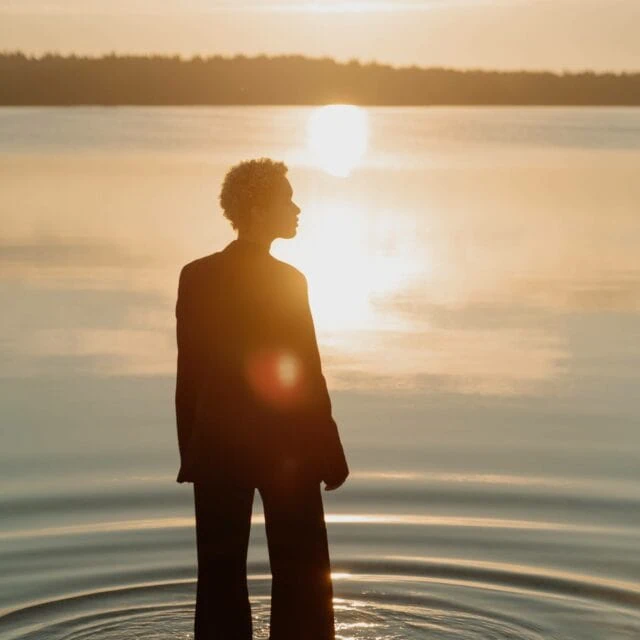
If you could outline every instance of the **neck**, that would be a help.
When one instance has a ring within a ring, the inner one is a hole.
[[[268,253],[270,250],[271,243],[273,239],[271,239],[255,234],[244,232],[246,233],[238,233],[237,241],[241,243],[250,243],[253,245],[255,245],[266,253]]]

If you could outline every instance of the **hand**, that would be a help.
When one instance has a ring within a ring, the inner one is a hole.
[[[325,480],[325,491],[331,491],[336,489],[340,487],[344,483],[350,473],[347,469],[341,476],[336,478],[331,478],[329,481]]]

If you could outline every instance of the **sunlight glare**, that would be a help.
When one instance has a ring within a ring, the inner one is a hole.
[[[360,162],[367,151],[369,132],[368,115],[365,109],[352,105],[335,104],[321,107],[313,110],[308,122],[308,148],[313,164],[330,174],[339,177],[347,177]]]
[[[366,330],[399,327],[400,320],[380,311],[375,305],[376,301],[396,293],[416,277],[425,274],[425,254],[418,249],[412,218],[392,212],[367,212],[357,204],[342,199],[316,205],[306,212],[305,237],[297,246],[291,246],[289,259],[298,264],[308,277],[310,302],[317,327],[324,331]]]

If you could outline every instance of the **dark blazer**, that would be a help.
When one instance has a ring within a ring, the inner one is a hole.
[[[176,307],[177,367],[175,399],[180,465],[177,482],[216,482],[228,480],[253,486],[285,461],[293,461],[316,480],[332,481],[349,473],[321,366],[314,325],[309,305],[306,277],[294,267],[271,256],[265,249],[254,243],[235,239],[222,250],[186,264],[180,272]]]

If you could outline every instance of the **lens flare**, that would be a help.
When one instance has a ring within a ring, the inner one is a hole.
[[[302,362],[296,354],[289,350],[274,348],[272,349],[261,349],[251,354],[246,360],[246,378],[257,398],[269,405],[282,408],[295,406],[303,400],[304,392],[304,379]]]

